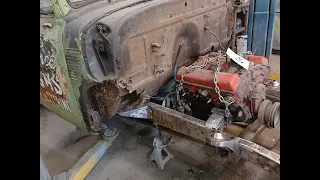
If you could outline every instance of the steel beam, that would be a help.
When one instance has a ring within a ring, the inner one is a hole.
[[[205,142],[206,140],[207,135],[211,132],[213,132],[213,130],[206,127],[206,122],[197,118],[187,115],[171,109],[162,106],[154,103],[149,103],[148,106],[149,111],[148,111],[150,115],[149,116],[153,122],[170,129],[179,133],[181,133],[188,136],[201,141]]]
[[[212,128],[212,124],[194,117],[187,115],[166,107],[153,103],[149,103],[148,106],[143,107],[135,110],[131,110],[127,112],[119,113],[120,116],[128,117],[132,117],[145,119],[149,119],[153,122],[167,128],[179,133],[183,134],[201,142],[205,142],[213,146],[217,146],[213,143],[212,134],[216,132],[216,130]],[[279,155],[251,141],[256,139],[265,127],[258,124],[258,121],[257,121],[247,127],[240,135],[240,137],[236,137],[239,141],[235,142],[231,142],[232,145],[239,146],[240,149],[230,149],[233,150],[239,150],[237,154],[243,158],[261,167],[268,167],[270,172],[271,171],[276,174],[280,175],[280,155]],[[225,134],[229,134],[230,133],[222,132]]]
[[[273,31],[274,27],[274,23],[276,4],[276,0],[251,0],[249,9],[248,28],[248,50],[252,51],[254,55],[264,56],[268,59],[270,58],[272,47]]]

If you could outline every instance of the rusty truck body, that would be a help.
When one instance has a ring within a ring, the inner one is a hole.
[[[208,28],[221,40],[222,45],[228,44],[232,38],[233,17],[232,2],[227,0],[104,0],[40,0],[40,104],[53,111],[77,127],[93,132],[99,131],[102,117],[106,116],[111,117],[123,108],[139,101],[145,96],[151,96],[156,93],[159,88],[173,77],[173,64],[180,42],[184,43],[177,63],[178,67],[190,64],[198,57],[218,48],[220,44],[215,36],[204,30],[204,26]]]

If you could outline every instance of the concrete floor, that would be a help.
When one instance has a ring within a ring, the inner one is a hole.
[[[257,179],[264,180],[274,179],[278,180],[281,177],[273,175],[266,171],[248,162],[241,161],[236,164],[229,164],[224,160],[204,153],[209,146],[183,138],[175,133],[168,147],[175,158],[168,163],[164,171],[159,171],[155,165],[147,163],[147,156],[152,149],[152,139],[154,134],[154,130],[151,123],[140,121],[137,122],[127,118],[115,117],[107,122],[109,127],[115,127],[119,129],[120,133],[112,146],[105,154],[86,179],[89,180],[137,180],[200,180],[212,179],[227,180],[237,180],[244,179],[253,180]],[[69,170],[82,156],[89,148],[93,147],[98,140],[98,136],[90,136],[84,137],[76,142],[74,140],[74,126],[66,122],[61,118],[48,110],[44,109],[40,111],[40,123],[43,127],[40,127],[40,151],[46,165],[51,176]],[[210,148],[208,152],[214,152]],[[151,131],[144,131],[149,128]],[[164,137],[167,135],[164,130]]]
[[[64,120],[59,116],[55,114],[44,108],[40,109],[40,153],[43,154],[47,154],[50,150],[57,149],[64,147],[68,144],[71,139],[70,139],[74,133],[76,128],[75,126],[66,121],[62,121]]]
[[[75,133],[76,127],[68,122],[64,120],[59,116],[52,112],[44,108],[40,109],[40,153],[42,156],[50,175],[52,176],[68,170],[77,162],[88,149],[94,146],[97,140],[97,137],[93,136],[92,137],[83,139],[82,141],[76,142]]]

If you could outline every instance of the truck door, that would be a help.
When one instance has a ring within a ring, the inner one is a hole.
[[[80,128],[86,129],[82,114],[79,108],[78,102],[75,97],[71,82],[69,76],[65,58],[63,42],[63,29],[65,23],[62,16],[55,9],[56,7],[52,4],[51,0],[40,0],[40,103],[47,108],[56,113],[71,123]]]

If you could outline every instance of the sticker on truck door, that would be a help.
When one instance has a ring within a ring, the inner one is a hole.
[[[67,89],[67,84],[65,80],[60,67],[57,63],[56,55],[57,51],[50,41],[45,39],[43,34],[40,34],[40,97],[46,102],[52,104],[65,110],[71,113],[71,109],[66,97]]]

